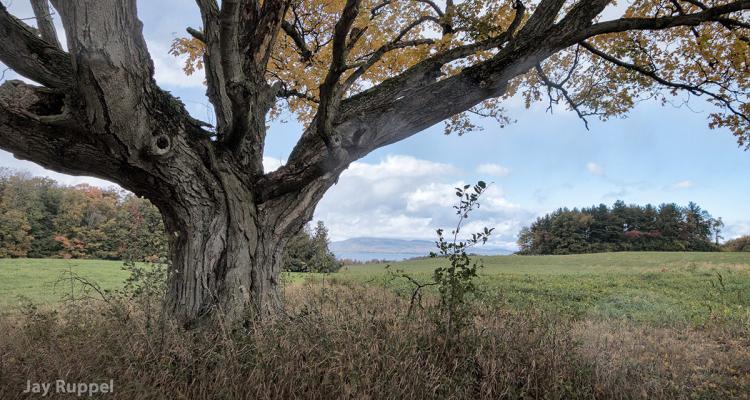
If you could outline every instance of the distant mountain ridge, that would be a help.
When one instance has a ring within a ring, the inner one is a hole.
[[[428,256],[431,251],[435,251],[435,245],[434,241],[426,240],[414,240],[383,238],[365,237],[358,237],[330,243],[330,248],[339,259],[351,259],[365,261],[375,259],[398,260],[423,256]],[[487,255],[503,255],[512,254],[512,250],[499,247],[486,245],[487,246],[478,246],[471,249],[472,253]]]

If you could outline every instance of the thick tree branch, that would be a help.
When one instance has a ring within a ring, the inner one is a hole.
[[[231,123],[223,139],[225,147],[233,153],[241,166],[252,176],[262,174],[262,160],[266,129],[266,115],[274,103],[278,87],[269,86],[266,78],[267,66],[276,38],[289,5],[289,0],[266,0],[261,4],[253,0],[222,2],[222,10],[220,14],[221,38],[226,90],[231,102]],[[225,12],[231,17],[227,19],[222,18]],[[232,43],[231,47],[223,43]]]
[[[259,182],[257,194],[260,202],[289,192],[298,190],[322,175],[340,173],[349,163],[380,147],[402,140],[453,115],[467,110],[485,100],[502,95],[511,79],[527,71],[554,51],[538,40],[526,40],[516,39],[493,58],[465,69],[461,73],[439,81],[434,78],[422,81],[421,85],[409,85],[409,90],[403,91],[403,82],[398,78],[388,80],[371,90],[343,101],[333,128],[340,139],[342,148],[346,150],[346,158],[341,159],[330,157],[325,145],[317,136],[305,133],[293,151],[286,165],[268,174]]]
[[[203,32],[191,27],[186,27],[186,32],[188,33],[194,38],[200,41],[205,45],[206,41],[206,38]]]
[[[0,148],[12,152],[17,158],[30,160],[52,170],[75,175],[89,175],[120,182],[125,177],[119,176],[121,165],[112,161],[105,147],[87,134],[85,128],[64,111],[64,102],[63,95],[50,90],[25,84],[19,81],[8,81],[0,85]]]
[[[142,25],[137,16],[135,0],[55,0],[54,4],[62,19],[70,51],[73,55],[76,85],[66,98],[66,103],[73,107],[69,112],[88,130],[88,136],[94,137],[107,148],[108,162],[136,166],[141,173],[159,177],[165,167],[178,164],[168,162],[176,153],[191,153],[204,147],[192,138],[205,136],[194,120],[190,118],[182,104],[167,93],[158,88],[153,79],[153,67],[142,33]]]
[[[433,82],[441,75],[440,68],[446,64],[472,55],[482,51],[497,49],[504,45],[508,45],[518,33],[517,31],[525,15],[525,8],[521,2],[517,1],[515,6],[516,12],[514,18],[507,29],[499,35],[484,40],[455,47],[438,53],[421,61],[400,74],[381,83],[350,98],[346,101],[342,111],[347,112],[348,108],[354,109],[358,108],[357,104],[363,104],[382,105],[416,88]]]
[[[750,0],[741,0],[718,6],[707,8],[699,12],[688,14],[665,17],[651,18],[623,18],[594,24],[572,36],[571,43],[576,43],[591,37],[604,34],[622,32],[634,30],[661,30],[681,26],[696,26],[708,22],[719,22],[725,15],[736,12],[750,9]]]
[[[225,84],[229,86],[234,85],[241,84],[245,78],[242,69],[244,63],[242,57],[243,55],[240,49],[240,34],[241,28],[240,13],[241,9],[240,0],[222,0],[221,7],[218,16],[220,33],[219,38],[219,43],[221,51],[221,56],[220,60],[224,74]],[[250,17],[254,20],[257,16],[254,9]]]
[[[525,36],[536,36],[548,30],[552,26],[566,1],[564,0],[541,0],[534,11],[524,25],[519,34]]]
[[[313,123],[304,133],[292,152],[288,163],[279,169],[266,175],[257,185],[259,202],[303,188],[318,177],[342,171],[352,161],[379,147],[398,141],[459,112],[469,109],[484,100],[501,95],[511,75],[534,66],[527,58],[546,58],[542,42],[515,40],[516,32],[523,19],[525,9],[521,3],[516,2],[516,15],[506,31],[496,37],[446,50],[418,63],[404,72],[373,87],[343,101],[333,127],[347,153],[345,157],[331,157],[325,143],[316,132],[317,125]],[[464,71],[457,76],[439,81],[440,67],[449,62],[469,56],[479,51],[495,49],[503,45],[515,44],[513,48],[505,49],[494,58]],[[386,128],[379,126],[386,123],[390,125]],[[425,112],[428,103],[430,112]]]
[[[333,119],[338,110],[341,98],[343,94],[339,80],[348,67],[346,57],[348,52],[347,39],[359,11],[361,0],[347,0],[341,15],[334,28],[332,48],[332,57],[330,66],[326,76],[319,88],[320,98],[316,119],[316,131],[318,135],[324,142],[329,151],[334,152],[339,146],[332,131]]]
[[[73,85],[73,72],[71,60],[68,54],[37,36],[9,13],[5,7],[0,3],[0,60],[19,74],[50,88],[64,89]]]
[[[739,21],[735,19],[727,18],[721,17],[723,18],[716,18],[716,21],[723,25],[726,29],[732,30],[738,27],[748,29],[750,29],[750,25],[746,22]],[[699,1],[695,0],[683,0],[703,10],[710,8],[703,3]],[[743,40],[747,41],[746,36]]]
[[[308,47],[301,33],[297,29],[294,25],[286,21],[282,21],[281,27],[286,34],[288,36],[292,39],[296,46],[300,54],[302,61],[306,62],[309,61],[313,54]]]
[[[261,3],[253,0],[224,0],[219,7],[214,0],[198,0],[205,29],[198,35],[191,33],[205,43],[204,62],[208,86],[208,97],[216,110],[218,130],[217,134],[223,150],[234,155],[236,161],[251,175],[261,174],[262,170],[262,155],[265,137],[265,115],[273,104],[277,90],[266,82],[267,64],[278,32],[289,4],[289,0],[268,0]]]
[[[38,28],[42,39],[58,48],[61,48],[54,25],[48,1],[46,0],[31,0],[32,7],[37,23]]]
[[[222,57],[220,42],[219,8],[215,0],[196,0],[201,13],[203,28],[201,40],[205,45],[203,58],[207,84],[207,96],[213,106],[216,116],[217,134],[220,138],[226,134],[231,123],[232,116],[231,103],[227,93],[223,69],[221,61]]]
[[[276,37],[280,29],[286,13],[290,4],[290,0],[265,0],[260,11],[260,17],[257,23],[252,25],[246,24],[245,29],[246,32],[251,32],[251,37],[247,61],[253,60],[255,69],[260,73],[265,74],[265,70],[272,52]]]
[[[563,41],[568,35],[590,24],[606,5],[609,0],[595,0],[587,2],[588,7],[575,7],[559,24],[552,24],[563,5],[562,0],[545,0],[546,8],[538,7],[530,27],[525,26],[515,33],[523,18],[524,6],[517,4],[516,17],[505,32],[493,38],[447,50],[422,61],[401,74],[342,102],[334,128],[349,156],[345,160],[328,157],[324,145],[305,133],[293,151],[287,165],[266,176],[264,182],[273,182],[270,189],[260,194],[261,198],[272,197],[303,186],[322,174],[340,170],[350,162],[380,147],[399,141],[451,116],[470,109],[484,100],[502,95],[511,79],[525,72],[555,52],[567,46]],[[495,49],[505,44],[494,57],[467,68],[458,74],[442,80],[437,80],[441,67],[447,63],[486,50]],[[539,41],[539,36],[547,33],[552,37],[559,35],[560,43],[553,40]],[[424,110],[429,103],[429,111]]]

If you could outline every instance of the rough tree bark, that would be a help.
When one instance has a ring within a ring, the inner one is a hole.
[[[46,1],[33,0],[39,31],[12,16],[0,3],[0,62],[43,86],[8,80],[0,86],[0,148],[59,172],[105,178],[151,200],[161,210],[170,240],[169,312],[179,321],[188,325],[219,312],[231,321],[277,314],[281,304],[278,281],[284,244],[311,219],[314,207],[349,164],[380,147],[399,141],[451,116],[504,93],[509,82],[558,51],[597,35],[631,29],[661,29],[713,20],[733,11],[750,8],[750,0],[742,0],[689,15],[646,19],[623,19],[597,24],[593,22],[610,0],[581,0],[560,19],[564,0],[542,0],[527,19],[521,1],[517,2],[515,19],[503,34],[433,54],[402,73],[353,96],[345,97],[349,86],[386,52],[410,44],[399,40],[387,44],[344,80],[348,49],[357,36],[351,32],[361,1],[348,0],[333,34],[333,54],[329,73],[321,82],[318,112],[283,167],[270,173],[263,172],[262,159],[266,130],[266,115],[277,97],[289,95],[278,82],[270,84],[265,70],[278,32],[285,32],[293,38],[304,58],[312,54],[291,24],[283,22],[289,0],[222,0],[197,0],[203,19],[203,31],[188,30],[205,44],[205,64],[209,98],[216,112],[216,131],[205,130],[205,124],[190,117],[181,102],[159,88],[153,80],[153,67],[137,16],[135,0],[51,0],[65,27],[67,52],[59,45]],[[496,55],[441,80],[440,67],[480,51],[494,50]],[[441,20],[447,34],[453,30],[447,21]]]

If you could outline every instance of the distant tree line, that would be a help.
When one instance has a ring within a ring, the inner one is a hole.
[[[104,189],[88,185],[64,186],[48,178],[33,177],[26,173],[0,168],[0,257],[28,257],[39,258],[48,257],[147,260],[155,259],[165,254],[167,243],[160,213],[150,202],[118,189]]]
[[[626,205],[623,201],[616,201],[612,207],[602,204],[588,208],[574,209],[562,208],[537,219],[528,227],[522,229],[518,236],[519,253],[531,255],[554,254],[571,254],[618,251],[718,251],[721,230],[724,225],[720,218],[715,218],[692,201],[685,208],[672,203],[653,206]]]
[[[160,213],[150,202],[125,191],[113,188],[105,189],[88,185],[64,186],[49,178],[34,177],[25,172],[0,168],[0,258],[17,257],[44,258],[79,258],[151,261],[164,257],[167,249],[167,241]],[[341,265],[329,248],[328,230],[320,220],[314,229],[306,228],[292,239],[284,254],[284,267],[286,271],[305,272],[336,272]]]
[[[734,239],[726,241],[721,247],[721,251],[738,252],[750,252],[750,235],[747,235]]]

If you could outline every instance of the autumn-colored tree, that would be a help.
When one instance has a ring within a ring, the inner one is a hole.
[[[109,237],[116,238],[114,249],[119,258],[130,260],[155,262],[165,257],[167,250],[167,242],[160,214],[156,208],[146,200],[128,194],[121,203],[115,218],[108,222],[105,228]]]
[[[4,170],[0,170],[0,257],[47,257],[124,259],[137,261],[158,260],[166,255],[166,239],[160,214],[156,208],[146,200],[115,189],[103,189],[86,185],[71,187],[62,186],[47,178],[32,177],[26,173]]]
[[[739,252],[750,252],[750,235],[746,235],[728,241],[721,246],[722,251]]]
[[[73,190],[65,191],[62,197],[59,212],[54,221],[57,234],[56,239],[62,247],[60,256],[67,258],[80,258],[87,257],[108,259],[116,257],[112,243],[107,241],[107,236],[103,229],[104,223],[115,218],[118,196],[115,191],[105,191],[99,188],[86,185],[80,185]]]
[[[168,310],[185,324],[222,309],[232,321],[253,311],[259,317],[279,311],[279,275],[284,244],[310,220],[316,204],[350,163],[383,146],[402,140],[444,120],[448,132],[473,130],[472,114],[509,122],[501,107],[507,98],[518,94],[529,104],[541,100],[565,104],[585,120],[623,115],[640,99],[653,98],[668,102],[677,93],[703,98],[716,106],[708,118],[710,126],[727,128],[745,145],[750,129],[748,50],[750,0],[636,0],[619,6],[612,0],[266,0],[196,0],[204,26],[187,28],[190,36],[175,43],[174,53],[189,55],[186,71],[205,70],[208,98],[215,112],[213,127],[190,116],[181,103],[156,85],[134,0],[51,0],[65,27],[66,49],[60,47],[46,0],[34,0],[37,30],[0,8],[0,61],[41,86],[11,80],[0,88],[0,147],[57,171],[103,177],[151,200],[161,210],[169,233],[172,264]],[[296,114],[306,127],[285,165],[270,173],[262,168],[267,121],[284,108]]]
[[[25,257],[30,249],[33,238],[31,235],[31,227],[24,213],[18,210],[0,210],[0,258],[9,257]]]
[[[0,257],[26,257],[31,247],[33,240],[27,207],[28,202],[24,190],[18,187],[19,182],[23,182],[23,178],[13,175],[8,169],[0,169]]]

